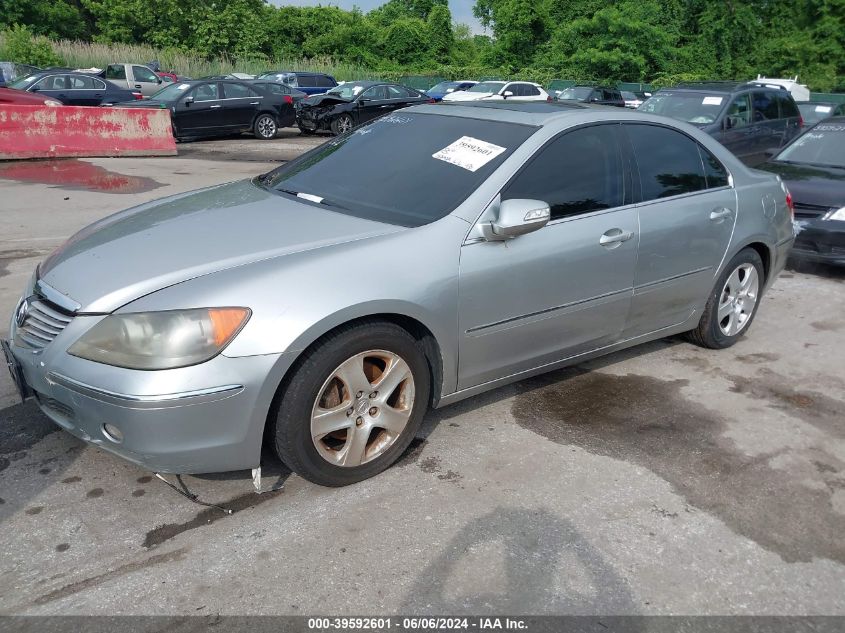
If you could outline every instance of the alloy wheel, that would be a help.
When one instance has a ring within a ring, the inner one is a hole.
[[[747,263],[743,263],[734,270],[726,281],[720,296],[717,315],[720,331],[727,336],[736,336],[744,329],[753,314],[759,296],[759,276],[754,265]]]
[[[408,363],[392,351],[372,350],[352,356],[335,369],[322,385],[312,408],[310,429],[313,442],[321,457],[332,464],[344,467],[354,467],[370,462],[386,452],[398,439],[408,424],[413,409],[415,394],[414,378]]]
[[[342,116],[338,121],[337,128],[338,126],[338,133],[342,134],[348,131],[353,127],[353,123],[351,119],[347,116]]]
[[[265,115],[260,118],[257,123],[257,128],[260,135],[264,138],[272,138],[275,136],[277,129],[275,121],[269,116]]]

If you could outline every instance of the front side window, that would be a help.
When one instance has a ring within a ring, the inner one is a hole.
[[[32,87],[40,90],[65,90],[65,77],[58,75],[44,77]]]
[[[624,192],[622,163],[618,139],[618,125],[599,125],[577,129],[560,136],[544,147],[502,192],[502,199],[531,199],[542,200],[550,205],[552,220],[623,205]]]
[[[148,83],[158,83],[158,78],[153,71],[148,68],[141,66],[133,66],[133,74],[136,81]]]
[[[753,92],[753,117],[756,122],[771,120],[775,120],[779,118],[779,112],[778,101],[775,97],[774,93],[767,91],[763,92]]]
[[[699,151],[699,144],[680,132],[665,127],[643,124],[626,124],[625,128],[633,150],[638,167],[642,191],[642,201],[654,200],[707,189],[707,182]]]
[[[220,99],[218,84],[214,83],[209,84],[205,84],[197,87],[191,94],[193,97],[195,102],[212,101]]]
[[[751,120],[751,109],[749,95],[745,94],[737,97],[732,101],[726,115],[726,119],[729,128],[741,127],[750,124]]]
[[[447,216],[482,184],[538,128],[522,124],[409,112],[403,110],[375,120],[326,143],[277,169],[258,183],[286,197],[303,193],[318,198],[326,209],[371,220],[407,227],[421,226]]]

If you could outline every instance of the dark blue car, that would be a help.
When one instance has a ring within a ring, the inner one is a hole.
[[[323,73],[307,72],[279,71],[268,71],[258,75],[254,79],[282,83],[296,89],[309,95],[322,94],[338,85],[334,77]]]
[[[97,76],[84,73],[62,71],[44,71],[27,76],[12,83],[10,87],[35,93],[58,100],[66,105],[81,106],[90,106],[111,105],[140,98],[140,93],[134,93]]]
[[[468,81],[444,81],[434,86],[425,92],[428,96],[438,102],[442,100],[444,96],[453,92],[466,90],[473,86],[479,82],[466,80]]]

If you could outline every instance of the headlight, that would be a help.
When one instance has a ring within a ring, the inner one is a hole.
[[[99,322],[69,348],[68,353],[75,356],[97,362],[131,369],[152,370],[170,369],[202,363],[219,354],[243,327],[252,313],[246,308],[204,308],[198,309],[110,315]]]
[[[836,220],[845,221],[845,207],[843,207],[831,212],[823,218],[826,220]]]

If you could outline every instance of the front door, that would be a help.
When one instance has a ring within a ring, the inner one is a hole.
[[[358,100],[357,115],[357,124],[361,124],[376,118],[393,110],[394,106],[388,98],[387,87],[383,85],[378,85],[365,90],[360,96]]]
[[[144,66],[138,65],[133,65],[132,68],[134,79],[129,88],[134,91],[139,91],[145,96],[150,96],[157,92],[161,87],[161,79],[150,69]]]
[[[737,96],[731,102],[721,123],[722,129],[713,136],[736,156],[747,164],[753,160],[757,150],[757,128],[752,123],[751,103],[750,95],[746,93]]]
[[[562,134],[546,144],[501,192],[501,199],[533,199],[547,201],[552,211],[550,223],[542,229],[505,242],[476,241],[463,245],[460,259],[459,326],[460,335],[459,390],[558,361],[617,341],[623,329],[630,305],[638,239],[637,211],[630,203],[630,185],[620,148],[618,123],[582,127]]]
[[[691,138],[676,130],[658,125],[625,123],[623,127],[630,141],[639,177],[639,214],[640,240],[631,311],[626,329],[625,339],[682,323],[691,317],[697,305],[703,304],[713,287],[716,275],[727,250],[736,220],[737,199],[724,166],[707,150]]]

